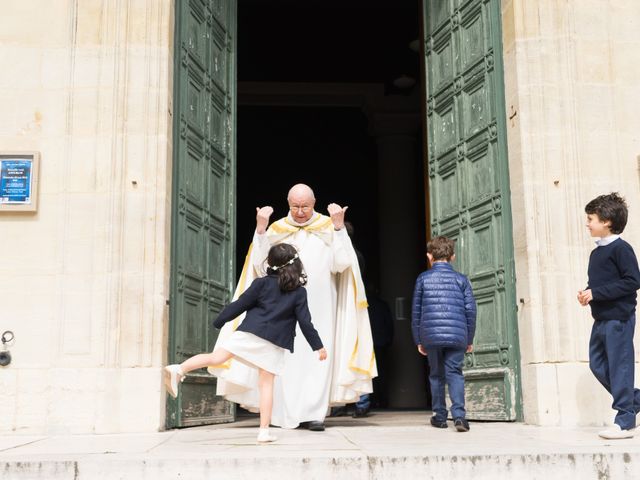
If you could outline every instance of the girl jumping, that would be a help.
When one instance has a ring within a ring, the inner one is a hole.
[[[214,365],[220,365],[233,358],[259,370],[260,416],[260,426],[257,442],[274,442],[277,438],[269,433],[273,400],[273,388],[274,376],[280,374],[284,365],[285,349],[293,352],[296,321],[300,326],[301,330],[312,349],[318,352],[320,361],[327,359],[327,353],[317,332],[312,323],[307,303],[306,288],[301,288],[306,282],[306,277],[296,249],[291,245],[282,243],[271,247],[268,254],[266,276],[253,281],[249,288],[236,300],[223,309],[213,324],[217,329],[246,311],[246,317],[234,332],[214,352],[198,354],[179,364],[168,365],[164,368],[166,389],[175,399],[181,381],[189,371]]]

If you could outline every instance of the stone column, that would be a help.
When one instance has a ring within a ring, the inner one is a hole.
[[[421,175],[419,148],[420,116],[416,113],[374,113],[373,118],[373,130],[375,134],[378,154],[379,194],[380,285],[382,298],[388,302],[394,316],[395,326],[395,338],[390,352],[389,369],[394,374],[388,376],[389,406],[395,408],[424,407],[426,403],[426,383],[424,363],[417,353],[412,340],[410,327],[411,301],[415,279],[424,266],[423,256],[425,232],[421,230],[424,200],[424,192],[419,188]]]
[[[611,398],[592,376],[588,364],[588,342],[592,322],[589,309],[581,307],[576,300],[576,292],[586,285],[589,254],[594,245],[585,228],[584,205],[597,195],[617,191],[626,197],[632,212],[623,236],[638,248],[640,229],[637,212],[640,201],[637,155],[640,151],[640,123],[637,84],[640,68],[636,58],[640,42],[640,4],[633,0],[623,0],[613,3],[572,0],[565,2],[531,2],[523,0],[505,0],[502,4],[507,129],[516,268],[524,412],[525,422],[540,425],[601,425],[612,421]]]
[[[37,150],[41,152],[38,212],[0,216],[2,251],[8,252],[0,266],[0,327],[16,332],[13,364],[0,372],[0,394],[4,414],[0,417],[0,432],[39,433],[117,433],[131,431],[156,431],[163,427],[165,398],[160,371],[165,357],[169,263],[171,168],[171,67],[173,63],[173,5],[172,1],[102,2],[43,2],[35,0],[9,0],[1,4],[0,35],[4,65],[11,65],[11,74],[3,76],[1,92],[0,144],[7,150]]]

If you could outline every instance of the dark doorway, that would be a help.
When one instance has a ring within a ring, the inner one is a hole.
[[[238,6],[238,81],[243,82],[338,82],[381,83],[387,85],[389,92],[394,91],[393,80],[403,74],[418,78],[420,68],[418,54],[408,48],[410,43],[419,38],[421,9],[420,0],[269,0],[242,0]]]
[[[255,228],[255,206],[274,206],[274,220],[287,214],[286,194],[290,186],[299,182],[308,183],[315,191],[318,211],[326,214],[326,205],[332,202],[349,206],[347,217],[355,226],[354,244],[363,254],[366,264],[366,282],[388,302],[395,319],[395,338],[388,364],[389,389],[394,391],[388,406],[399,408],[428,408],[429,404],[426,369],[411,340],[408,307],[416,274],[424,269],[425,219],[425,197],[420,128],[416,130],[414,158],[398,160],[397,169],[410,169],[409,183],[400,187],[415,193],[409,200],[411,208],[392,207],[399,218],[409,212],[417,234],[396,229],[394,236],[412,235],[412,247],[405,251],[382,251],[381,231],[395,229],[383,191],[389,191],[389,158],[382,160],[376,120],[379,113],[397,115],[411,108],[416,116],[420,113],[420,56],[408,46],[419,37],[420,6],[418,1],[305,1],[279,0],[268,2],[248,0],[240,2],[238,14],[237,217],[237,273],[240,271]],[[402,257],[409,266],[391,274],[385,272],[381,258]],[[400,294],[385,291],[383,275],[394,275],[403,286]],[[361,84],[376,95],[357,91]]]
[[[356,230],[353,242],[367,260],[368,278],[377,285],[378,258],[377,225],[377,174],[375,145],[367,130],[367,119],[361,110],[352,108],[290,107],[239,106],[238,111],[238,194],[237,232],[239,241],[237,258],[241,265],[255,229],[255,207],[269,205],[274,207],[273,220],[287,215],[286,195],[289,188],[296,183],[308,183],[314,190],[317,200],[317,210],[326,214],[326,206],[332,202],[349,206],[348,215]]]

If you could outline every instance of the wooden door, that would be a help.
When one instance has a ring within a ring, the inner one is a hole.
[[[423,0],[423,23],[426,84],[427,148],[432,236],[445,235],[456,239],[457,261],[455,267],[470,277],[477,301],[478,315],[474,351],[465,357],[466,403],[469,418],[489,420],[515,420],[521,417],[520,377],[513,245],[506,135],[501,37],[501,17],[499,0]]]
[[[230,0],[182,0],[175,3],[174,112],[171,283],[169,349],[168,355],[170,363],[178,363],[195,354],[212,350],[217,334],[210,322],[231,298],[234,279],[235,235],[235,41],[236,3]],[[215,378],[201,370],[190,373],[183,383],[178,399],[169,398],[167,408],[167,427],[177,427],[234,421],[235,405],[215,396]]]

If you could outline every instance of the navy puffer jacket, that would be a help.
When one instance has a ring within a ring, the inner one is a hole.
[[[473,343],[476,320],[476,304],[471,285],[467,277],[460,273],[456,272],[448,262],[434,262],[432,268],[420,274],[416,282],[412,306],[412,331],[415,344],[425,347],[445,347],[464,348]]]

